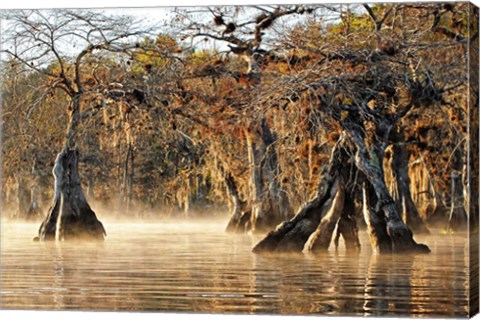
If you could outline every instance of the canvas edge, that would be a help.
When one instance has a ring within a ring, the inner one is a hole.
[[[470,28],[469,32],[470,40],[468,47],[468,76],[469,80],[468,99],[468,109],[469,117],[468,121],[469,137],[468,155],[467,162],[469,193],[469,279],[469,318],[479,313],[479,231],[478,227],[479,221],[479,125],[479,27],[479,7],[470,2],[469,26]]]

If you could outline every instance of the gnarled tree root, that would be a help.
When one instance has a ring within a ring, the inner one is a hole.
[[[416,243],[413,237],[412,233],[408,228],[402,221],[398,220],[399,221],[391,221],[387,222],[387,232],[391,240],[392,244],[392,249],[394,253],[427,253],[431,252],[427,245],[421,244]]]
[[[338,183],[334,183],[337,179],[328,175],[323,178],[321,186],[316,196],[310,201],[303,206],[293,218],[279,225],[276,230],[272,231],[254,247],[253,253],[270,252],[301,252],[309,238],[319,225],[320,221],[327,211],[331,207],[338,188]]]
[[[336,190],[333,200],[326,213],[322,218],[316,230],[312,233],[304,247],[305,250],[314,252],[323,251],[327,251],[332,238],[333,233],[343,211],[345,199],[345,188],[343,182],[338,178],[335,182],[334,186],[331,191]]]

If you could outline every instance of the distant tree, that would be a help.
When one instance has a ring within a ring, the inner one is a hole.
[[[198,11],[192,14],[187,10],[180,12],[180,16],[186,24],[184,33],[190,35],[193,43],[200,41],[214,41],[225,48],[227,54],[233,57],[227,64],[228,58],[215,55],[199,73],[210,78],[214,97],[220,93],[222,84],[227,85],[230,79],[235,81],[230,83],[229,98],[214,102],[221,110],[229,109],[230,121],[219,120],[222,125],[229,121],[231,128],[242,128],[238,137],[242,139],[246,145],[249,173],[247,199],[240,199],[236,180],[240,180],[231,169],[227,161],[223,163],[221,170],[224,174],[226,185],[235,207],[228,229],[263,231],[271,228],[292,215],[293,209],[287,193],[282,185],[282,171],[277,151],[278,137],[272,130],[274,116],[257,104],[260,97],[264,94],[270,83],[265,71],[269,63],[278,62],[279,58],[269,46],[269,37],[273,37],[275,25],[284,23],[289,18],[313,13],[317,7],[300,5],[290,6],[225,7],[204,8],[202,19],[194,19]],[[222,144],[215,144],[215,151],[219,151],[218,146]],[[224,161],[228,158],[224,156]]]
[[[97,82],[91,66],[93,57],[129,55],[130,50],[135,48],[134,40],[139,36],[147,34],[149,30],[139,26],[138,22],[127,16],[109,16],[101,12],[77,10],[14,10],[4,15],[9,27],[4,33],[5,38],[2,52],[10,56],[10,58],[26,66],[31,72],[40,74],[48,79],[47,92],[62,91],[67,98],[66,105],[68,119],[63,148],[56,158],[54,166],[55,188],[53,204],[39,231],[40,240],[61,239],[69,239],[79,237],[103,239],[105,232],[103,226],[91,209],[83,193],[78,168],[79,152],[76,148],[81,124],[84,119],[100,111],[108,102],[109,97],[115,98],[118,92],[113,88]]]
[[[54,144],[57,140],[58,136],[53,128],[49,125],[39,126],[37,120],[39,115],[32,111],[39,105],[44,105],[49,99],[42,85],[45,80],[41,75],[28,73],[23,65],[11,60],[3,62],[2,75],[2,99],[3,119],[4,123],[2,132],[3,168],[2,172],[4,181],[2,188],[5,196],[4,202],[11,212],[11,216],[21,219],[31,219],[39,216],[44,196],[41,191],[41,186],[46,183],[47,172],[43,169],[48,161],[49,152],[43,152],[47,143]],[[50,111],[56,110],[56,106],[50,108]],[[50,139],[45,139],[46,135],[50,135]]]

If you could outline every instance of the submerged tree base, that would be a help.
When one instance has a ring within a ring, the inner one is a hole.
[[[341,164],[341,149],[338,142],[337,145],[332,152],[329,163],[318,186],[316,195],[310,201],[303,205],[294,217],[289,220],[282,223],[273,231],[267,234],[267,236],[256,245],[253,250],[254,253],[271,252],[303,252],[307,242],[310,249],[315,246],[317,239],[327,243],[327,248],[330,241],[319,234],[321,229],[327,229],[333,232],[332,225],[334,227],[338,219],[338,207],[343,206],[343,195],[337,200],[336,196],[339,191],[343,192],[343,183],[338,175],[338,168]],[[330,221],[321,223],[323,216],[328,216]],[[309,240],[313,234],[316,239]],[[320,246],[325,247],[325,244]]]
[[[74,239],[95,240],[103,240],[106,233],[102,223],[97,219],[96,215],[89,205],[83,193],[78,172],[78,151],[74,150],[63,150],[57,157],[54,167],[53,172],[55,179],[55,191],[54,202],[40,228],[38,239],[43,241],[48,240],[70,240]]]
[[[346,140],[340,138],[331,154],[330,159],[319,185],[316,196],[309,202],[304,205],[293,218],[279,225],[275,230],[271,232],[253,248],[253,253],[275,252],[327,251],[330,244],[336,226],[338,234],[334,240],[337,247],[340,234],[344,237],[347,250],[357,252],[360,248],[358,229],[351,216],[355,211],[354,201],[355,194],[359,192],[359,182],[363,180],[363,210],[372,248],[377,253],[427,253],[431,251],[426,245],[416,243],[410,229],[400,218],[397,212],[395,203],[383,181],[382,172],[379,163],[375,164],[363,157],[358,156],[354,159],[348,156],[359,150],[359,146],[354,146]],[[351,177],[356,177],[352,185]]]
[[[226,229],[227,232],[238,233],[245,233],[251,230],[251,225],[250,221],[251,217],[251,210],[246,210],[248,211],[243,211],[238,214],[234,214],[230,219]]]

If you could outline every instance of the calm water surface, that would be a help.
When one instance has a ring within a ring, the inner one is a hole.
[[[306,254],[258,256],[251,253],[251,248],[261,237],[249,235],[231,235],[224,232],[226,221],[123,223],[103,221],[109,235],[103,244],[39,243],[32,242],[39,224],[2,223],[1,232],[1,309],[36,309],[140,311],[186,311],[190,312],[304,314],[414,316],[465,316],[467,311],[468,258],[467,254],[466,235],[448,236],[430,236],[424,240],[434,252],[428,255],[372,256],[365,234],[362,234],[362,251],[359,255],[347,256],[341,247],[337,253],[333,247],[327,254],[311,255]]]

